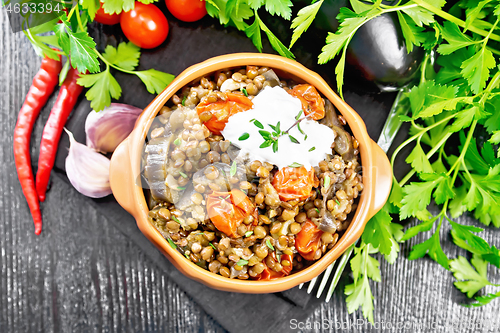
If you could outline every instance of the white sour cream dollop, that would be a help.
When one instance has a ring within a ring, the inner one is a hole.
[[[258,148],[265,140],[259,132],[260,128],[255,125],[254,119],[259,121],[264,127],[263,131],[274,132],[270,125],[276,126],[280,121],[280,130],[285,131],[296,122],[296,117],[302,109],[300,100],[292,96],[280,87],[265,87],[252,101],[254,105],[252,109],[238,113],[230,117],[222,133],[225,139],[230,141],[241,149],[244,154],[252,160],[266,161],[281,168],[297,163],[303,165],[308,169],[319,164],[327,155],[332,153],[331,147],[336,135],[332,129],[313,120],[306,119],[300,122],[300,127],[304,133],[303,135],[296,126],[289,131],[290,135],[299,141],[299,144],[293,143],[288,135],[278,137],[278,150],[274,153],[272,146],[264,148]],[[244,133],[248,133],[248,138],[244,140],[238,140]],[[301,118],[305,115],[302,113]]]

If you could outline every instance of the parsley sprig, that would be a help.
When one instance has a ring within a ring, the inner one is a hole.
[[[384,13],[396,12],[409,52],[415,47],[422,47],[429,51],[436,48],[436,62],[440,67],[436,73],[429,54],[422,63],[420,82],[404,93],[399,101],[399,105],[407,105],[409,112],[407,116],[400,116],[400,120],[410,124],[409,138],[396,149],[391,158],[391,166],[409,146],[412,152],[404,159],[411,167],[411,171],[400,180],[395,179],[389,200],[383,209],[369,221],[362,236],[361,245],[355,248],[355,255],[351,262],[355,282],[346,288],[348,311],[352,312],[361,307],[365,316],[373,322],[373,300],[369,280],[379,281],[378,260],[374,256],[378,251],[390,262],[394,262],[399,252],[399,242],[408,240],[420,233],[429,233],[427,240],[413,246],[409,256],[410,261],[427,255],[446,269],[452,271],[457,280],[456,287],[476,300],[471,306],[483,305],[500,296],[500,290],[484,296],[474,296],[486,286],[499,287],[487,280],[486,267],[492,265],[500,268],[500,251],[481,237],[482,228],[458,223],[453,220],[469,210],[482,224],[500,227],[500,136],[500,66],[498,44],[499,36],[500,6],[480,6],[476,9],[468,6],[456,6],[455,16],[442,10],[446,1],[411,0],[403,4],[387,5],[378,0],[370,3],[351,0],[353,10],[342,8],[338,17],[340,25],[338,30],[329,34],[319,59],[320,64],[340,55],[336,69],[338,89],[342,93],[346,49],[354,33],[366,22]],[[453,243],[473,254],[472,265],[463,257],[451,260],[441,247],[440,231],[447,224],[451,226]],[[300,11],[294,28],[297,35],[305,31],[315,15],[320,4],[316,2]],[[397,214],[401,220],[415,217],[419,222],[403,232],[401,226],[393,222],[390,214]],[[441,207],[434,216],[427,210],[432,201]],[[460,144],[458,148],[452,144],[458,140]],[[457,17],[466,17],[465,21]]]
[[[30,29],[25,29],[24,32],[39,55],[55,58],[59,55],[64,55],[69,59],[60,76],[62,82],[69,68],[69,63],[82,74],[77,83],[89,89],[86,94],[87,99],[91,101],[91,107],[98,112],[110,104],[112,99],[119,99],[122,91],[119,84],[112,74],[111,69],[138,76],[151,94],[159,93],[173,80],[174,76],[154,69],[136,71],[141,53],[139,48],[131,43],[122,42],[115,47],[107,45],[103,53],[99,52],[93,39],[87,32],[87,23],[93,20],[98,9],[96,0],[81,0],[72,4],[68,9],[68,13],[61,11],[60,16],[56,19]],[[110,13],[119,13],[123,10],[127,11],[133,8],[133,2],[125,1],[103,0],[103,8]],[[145,3],[151,3],[151,0],[140,0]],[[100,60],[105,66],[101,71]]]

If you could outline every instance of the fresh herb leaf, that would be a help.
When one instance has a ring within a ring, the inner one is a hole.
[[[175,77],[174,75],[155,70],[156,69],[148,69],[150,70],[136,71],[132,72],[141,79],[141,80],[146,86],[147,91],[152,94],[159,94],[165,89],[167,85],[171,83]]]
[[[277,140],[273,142],[272,145],[273,152],[276,153],[278,150],[278,142]]]
[[[185,172],[179,171],[179,174],[184,178],[188,178],[187,174],[183,173]]]
[[[270,239],[267,239],[266,242],[267,247],[273,251],[275,250],[273,246],[270,241]]]
[[[330,185],[331,179],[327,174],[324,178],[324,180],[323,187],[327,189],[328,189]]]
[[[178,185],[177,190],[181,190],[181,191],[186,189],[186,187],[179,186]]]
[[[172,215],[171,214],[171,219],[176,222],[180,224],[181,224],[181,223],[176,216]]]
[[[469,298],[470,298],[481,289],[486,286],[491,285],[487,278],[487,262],[481,259],[479,256],[475,255],[471,261],[474,267],[474,268],[470,265],[466,258],[460,256],[456,259],[450,261],[450,270],[453,272],[454,276],[457,280],[454,284],[461,292],[466,293]]]
[[[303,166],[303,165],[297,162],[295,162],[291,164],[288,166],[294,168],[299,168]]]
[[[250,134],[246,132],[242,134],[238,139],[239,141],[243,141],[248,139],[250,135],[248,135]]]
[[[247,98],[248,97],[248,93],[245,87],[242,87],[241,90],[244,94]]]
[[[232,178],[235,174],[236,176],[237,170],[237,164],[234,160],[233,162],[230,169],[230,175]]]
[[[213,243],[209,242],[209,245],[215,250],[217,250]]]
[[[182,141],[179,137],[175,139],[173,143],[178,146],[180,146],[182,142]]]
[[[174,243],[172,239],[168,238],[167,239],[167,240],[170,245],[173,249],[177,249],[177,245]]]
[[[254,120],[254,125],[261,129],[264,129],[264,127],[258,120]],[[268,131],[267,133],[269,133]]]
[[[309,27],[312,23],[316,16],[324,0],[320,0],[312,4],[302,8],[292,22],[291,29],[293,29],[293,33],[289,48],[291,48],[300,37]]]
[[[182,105],[185,106],[185,102],[187,98],[187,96],[184,96],[181,102]]]
[[[100,73],[94,74],[81,74],[77,81],[78,84],[87,88],[91,88],[86,92],[86,98],[91,101],[90,107],[96,111],[100,111],[111,104],[111,98],[119,99],[122,91],[120,86],[108,69],[107,69]]]
[[[124,69],[129,71],[133,71],[137,67],[141,53],[139,47],[130,42],[121,42],[117,48],[110,45],[106,45],[105,51],[102,55],[107,61]]]
[[[248,260],[240,259],[236,264],[241,267],[242,267],[248,264]]]
[[[300,144],[300,143],[297,139],[290,135],[288,135],[290,139],[291,142],[296,144]]]
[[[251,231],[247,231],[244,235],[246,236],[244,237],[249,237],[255,232]]]
[[[316,148],[317,147],[313,147],[311,148],[307,151],[311,152],[315,150]]]

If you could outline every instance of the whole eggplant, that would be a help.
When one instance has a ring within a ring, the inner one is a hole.
[[[365,24],[356,32],[348,46],[347,52],[345,78],[346,84],[360,86],[359,78],[363,78],[363,86],[376,85],[381,91],[395,91],[409,83],[417,72],[424,55],[424,49],[416,47],[408,54],[397,15],[393,13],[385,13],[371,20]],[[321,47],[325,44],[325,40],[328,33],[337,31],[339,24],[336,18],[341,7],[351,7],[346,0],[324,0],[307,36],[301,37],[310,38],[309,46],[318,48],[312,44],[320,43]]]

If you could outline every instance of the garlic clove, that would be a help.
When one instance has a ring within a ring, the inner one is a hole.
[[[109,180],[109,173],[110,161],[108,158],[83,144],[77,142],[74,138],[72,133],[65,129],[70,139],[70,144],[69,153],[65,161],[65,165],[67,176],[74,188],[79,192],[86,196],[94,198],[99,198],[104,197],[112,193]]]
[[[132,131],[138,116],[142,113],[142,109],[125,104],[117,103],[111,103],[110,106],[99,112],[91,111],[87,117],[85,124],[86,140],[87,146],[103,153],[113,152],[116,148]]]

